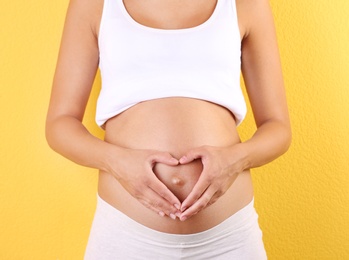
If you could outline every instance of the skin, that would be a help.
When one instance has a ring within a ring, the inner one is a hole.
[[[236,0],[242,47],[242,71],[257,127],[255,134],[247,141],[242,143],[237,133],[233,115],[224,108],[208,102],[186,98],[167,98],[143,102],[107,121],[105,139],[101,140],[91,135],[83,125],[82,120],[99,62],[98,47],[99,24],[103,6],[103,2],[99,0],[71,0],[68,10],[52,91],[46,126],[46,135],[49,145],[56,151],[76,163],[100,170],[98,192],[103,199],[116,208],[142,224],[160,231],[183,234],[197,232],[210,228],[227,218],[249,203],[254,195],[249,169],[261,166],[272,161],[287,151],[291,141],[291,130],[272,14],[267,0]],[[194,27],[208,20],[215,7],[216,1],[211,0],[202,5],[202,0],[179,1],[171,0],[124,0],[125,7],[134,20],[146,26],[164,29],[177,29]]]

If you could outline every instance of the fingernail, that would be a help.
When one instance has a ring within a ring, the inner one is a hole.
[[[165,215],[165,213],[161,211],[158,213],[161,217],[164,217]]]
[[[175,158],[171,158],[171,163],[178,163],[179,161]]]
[[[187,208],[187,207],[185,207],[180,210],[183,212],[188,209]]]
[[[187,218],[187,216],[183,216],[179,219],[182,221],[185,221]]]
[[[176,218],[177,217],[173,214],[170,214],[170,216],[174,221]]]
[[[178,210],[180,210],[180,206],[178,204],[174,204],[175,208]]]

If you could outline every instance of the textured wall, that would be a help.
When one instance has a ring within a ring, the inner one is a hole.
[[[253,171],[256,196],[256,205],[264,235],[265,243],[270,259],[349,259],[349,115],[349,21],[348,16],[349,0],[295,0],[289,1],[271,0],[276,23],[293,128],[294,139],[290,151],[283,157],[268,165]],[[0,259],[81,259],[87,239],[94,208],[97,179],[96,171],[78,166],[60,157],[47,147],[44,137],[44,122],[67,1],[0,1],[0,114]],[[85,123],[93,133],[102,136],[102,132],[93,124],[94,102],[100,81],[98,76],[92,100],[89,106]],[[245,140],[254,130],[251,112],[239,129]]]

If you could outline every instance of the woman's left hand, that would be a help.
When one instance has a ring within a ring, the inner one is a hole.
[[[180,164],[187,164],[197,159],[201,159],[203,166],[203,170],[198,181],[189,195],[182,203],[180,220],[183,221],[198,213],[201,210],[217,201],[229,188],[233,183],[239,174],[247,168],[247,154],[243,148],[243,144],[241,143],[227,147],[222,147],[204,146],[196,148],[190,150],[179,160]]]

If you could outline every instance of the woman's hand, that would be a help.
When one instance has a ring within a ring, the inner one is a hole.
[[[178,165],[179,161],[166,152],[163,152],[151,150],[131,149],[121,148],[118,147],[118,154],[112,158],[111,166],[109,171],[129,193],[145,206],[159,214],[161,216],[169,216],[174,220],[178,215],[179,217],[181,204],[178,198],[158,179],[153,171],[153,168],[157,162],[173,166]]]
[[[218,200],[218,198],[222,196],[234,182],[238,175],[240,173],[247,168],[246,153],[242,148],[244,146],[240,143],[229,147],[220,147],[204,146],[190,150],[179,160],[180,164],[187,164],[197,159],[201,159],[203,166],[203,170],[199,179],[192,191],[182,203],[180,219],[183,221],[196,214],[207,206],[212,204]]]

